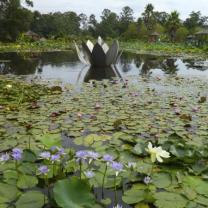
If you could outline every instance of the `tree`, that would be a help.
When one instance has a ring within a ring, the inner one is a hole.
[[[119,23],[120,27],[120,34],[124,33],[128,28],[128,26],[132,23],[133,23],[134,18],[133,15],[133,10],[128,6],[126,6],[122,8],[122,13],[121,11],[119,20],[120,24]]]
[[[142,14],[143,20],[145,25],[147,29],[149,34],[154,30],[154,26],[156,22],[155,16],[154,13],[154,6],[151,4],[147,4],[146,8],[145,6],[145,10]]]
[[[208,21],[208,17],[204,16],[202,16],[200,11],[196,12],[192,11],[188,18],[185,20],[184,24],[188,29],[191,33],[195,33],[196,32],[196,28],[201,27],[203,27],[206,23]]]
[[[146,27],[144,23],[142,18],[138,18],[137,23],[138,27],[137,25],[138,29],[138,38],[142,40],[147,40],[148,36],[148,32]]]
[[[128,28],[125,33],[122,34],[124,35],[122,35],[125,40],[133,39],[137,39],[139,37],[137,25],[136,23],[130,23],[128,27]]]
[[[64,13],[59,12],[46,14],[41,15],[40,13],[36,12],[35,13],[34,17],[33,22],[31,25],[31,29],[35,32],[47,37],[55,36],[56,37],[61,37],[73,35],[79,35],[80,31],[80,17],[74,12],[69,11]]]
[[[87,30],[88,28],[88,18],[86,14],[82,13],[79,15],[80,21],[80,25],[82,30]]]
[[[32,12],[25,8],[21,6],[21,4],[20,0],[0,0],[0,29],[1,27],[0,34],[0,40],[8,40],[15,41],[19,35],[21,33],[28,30],[33,16]],[[27,5],[32,6],[32,1],[28,0],[25,1]]]
[[[174,42],[176,39],[176,33],[178,28],[180,27],[181,23],[180,19],[179,18],[179,13],[176,11],[172,11],[167,20],[166,27],[167,31],[171,41]]]
[[[186,27],[182,26],[176,31],[176,41],[181,42],[185,41],[187,36],[189,33],[189,32]]]
[[[97,25],[98,24],[94,14],[91,14],[88,21],[88,30],[90,34],[94,37],[98,36],[97,35],[96,31]]]
[[[98,35],[102,35],[105,39],[105,37],[110,37],[114,38],[118,36],[119,34],[119,19],[116,13],[112,12],[108,9],[104,9],[102,13],[101,20],[102,21],[98,24],[97,25],[97,31]]]
[[[156,11],[154,13],[154,17],[157,23],[162,24],[160,25],[165,26],[166,23],[168,18],[168,13],[164,12],[160,12]]]

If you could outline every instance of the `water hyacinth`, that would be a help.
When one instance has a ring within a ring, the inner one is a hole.
[[[10,159],[10,158],[9,154],[5,153],[6,154],[2,154],[0,157],[0,163],[4,163]]]
[[[85,176],[88,178],[92,178],[96,175],[95,174],[93,171],[87,170],[89,171],[84,171]]]
[[[40,153],[40,155],[39,155],[41,159],[44,159],[49,160],[51,156],[51,153],[47,151]]]
[[[21,160],[22,159],[22,155],[23,151],[22,150],[18,148],[14,148],[12,151],[12,155],[11,153],[13,159],[17,161]]]
[[[47,174],[49,171],[48,167],[44,165],[42,167],[41,165],[38,169],[39,173],[42,175],[47,175]]]
[[[145,150],[150,154],[151,158],[151,160],[153,163],[157,161],[156,160],[159,162],[163,162],[163,159],[161,158],[168,158],[170,157],[170,153],[162,149],[162,147],[158,146],[160,147],[153,147],[151,142],[149,142],[148,147],[149,148]]]

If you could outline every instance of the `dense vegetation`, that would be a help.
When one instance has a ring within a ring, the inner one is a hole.
[[[149,35],[153,32],[157,32],[161,34],[161,40],[166,41],[179,42],[184,41],[188,34],[193,34],[208,25],[208,17],[204,16],[199,12],[192,12],[186,20],[182,21],[178,12],[176,11],[171,12],[170,14],[164,11],[155,11],[153,4],[148,4],[141,16],[137,19],[135,19],[133,10],[128,6],[124,7],[119,15],[108,9],[104,9],[101,16],[101,20],[99,23],[93,14],[88,17],[84,14],[76,14],[75,12],[71,11],[63,13],[59,12],[46,14],[42,14],[37,11],[33,12],[20,5],[20,0],[0,0],[0,40],[5,41],[14,41],[21,37],[21,33],[31,30],[44,37],[51,38],[49,37],[57,38],[61,37],[72,38],[79,36],[89,36],[96,37],[101,34],[105,38],[109,37],[112,38],[121,38],[125,40],[134,39],[147,40]],[[25,1],[31,6],[32,6],[32,1]]]

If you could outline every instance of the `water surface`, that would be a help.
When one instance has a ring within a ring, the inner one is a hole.
[[[75,84],[92,79],[96,79],[100,80],[105,78],[106,79],[116,76],[121,76],[124,78],[142,76],[148,77],[155,76],[170,76],[175,75],[193,77],[208,78],[208,59],[199,61],[198,60],[159,56],[151,55],[146,55],[127,53],[123,53],[120,60],[115,69],[90,69],[90,66],[85,66],[79,61],[75,52],[71,51],[64,51],[62,52],[27,53],[0,53],[0,74],[6,74],[25,75],[35,77],[33,76],[46,80],[60,80],[68,83]]]

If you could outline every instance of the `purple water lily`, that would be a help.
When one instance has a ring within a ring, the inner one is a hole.
[[[113,156],[109,155],[110,154],[106,154],[103,156],[103,160],[107,162],[113,162],[113,158],[114,160]]]
[[[10,158],[9,154],[5,153],[6,154],[2,154],[0,157],[0,163],[4,163],[10,159]]]
[[[113,170],[114,169],[116,172],[116,176],[118,176],[118,175],[123,169],[123,164],[118,162],[112,162],[111,166]]]
[[[42,167],[41,165],[38,169],[41,175],[47,175],[47,174],[49,171],[48,167],[44,165]]]
[[[51,153],[47,151],[40,153],[40,157],[43,159],[45,159],[49,160],[51,156]]]
[[[12,154],[11,154],[14,160],[18,161],[22,159],[22,155],[23,151],[22,150],[18,148],[14,148],[12,151]]]
[[[54,154],[53,156],[52,154],[50,160],[53,162],[61,160],[60,159],[60,154]]]
[[[85,171],[84,173],[87,178],[92,178],[96,175],[95,174],[94,172],[89,170],[90,171]]]
[[[152,179],[151,181],[151,177],[147,176],[146,176],[143,181],[144,181],[144,182],[147,186],[150,182],[151,184]]]
[[[87,159],[88,153],[88,151],[84,150],[79,150],[81,151],[77,151],[75,155],[75,156],[78,160],[83,159],[83,160]]]

